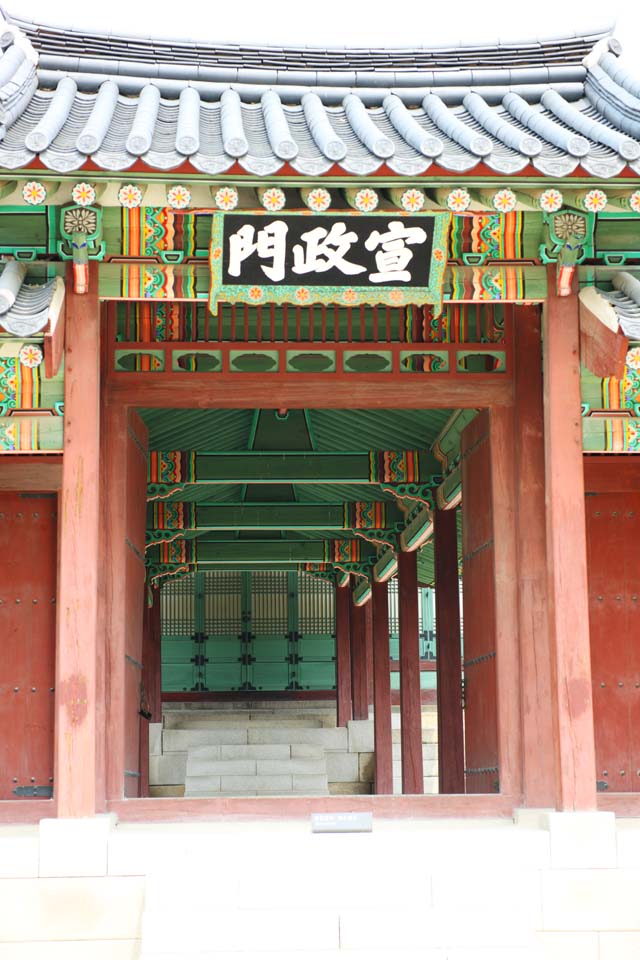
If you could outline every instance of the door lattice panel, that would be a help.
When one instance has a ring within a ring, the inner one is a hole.
[[[273,571],[223,572],[210,571],[168,583],[162,589],[162,617],[163,687],[164,691],[322,690],[335,688],[335,630],[334,587],[325,581],[305,575]]]

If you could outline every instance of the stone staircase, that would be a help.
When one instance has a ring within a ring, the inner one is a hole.
[[[288,742],[284,743],[259,743],[225,744],[190,747],[187,753],[185,791],[185,797],[280,795],[286,794],[311,795],[329,793],[324,747],[306,743]],[[297,731],[287,731],[289,740],[297,740]],[[226,739],[226,731],[220,732],[221,739]],[[284,733],[286,728],[279,728],[278,733]]]
[[[231,703],[173,704],[165,710],[162,724],[152,724],[150,730],[150,780],[152,796],[216,797],[321,795],[371,793],[375,772],[373,721],[351,721],[346,728],[336,728],[335,705],[326,701],[264,701],[245,706]],[[422,718],[424,783],[425,793],[437,793],[437,733],[435,707],[424,707]],[[401,793],[400,713],[395,708],[392,715],[393,741],[394,793]]]

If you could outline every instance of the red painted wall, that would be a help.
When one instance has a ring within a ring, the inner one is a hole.
[[[12,493],[0,493],[0,554],[2,558],[0,582],[0,800],[16,799],[15,789],[41,787],[52,788],[56,607],[57,528],[57,495]]]
[[[627,491],[611,493],[588,493],[586,503],[589,585],[589,611],[597,780],[609,792],[640,792],[640,493]]]

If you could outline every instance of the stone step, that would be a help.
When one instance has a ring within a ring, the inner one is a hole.
[[[332,724],[320,717],[312,716],[289,716],[283,717],[271,715],[259,716],[235,714],[225,714],[220,717],[200,714],[165,714],[164,730],[216,729],[223,726],[225,729],[241,727],[245,728],[266,726],[272,727],[297,725],[302,728],[322,728],[326,726],[335,726],[335,720]]]
[[[325,759],[302,759],[298,758],[276,759],[249,759],[215,760],[199,758],[194,758],[189,755],[186,767],[186,778],[187,782],[194,778],[205,776],[238,775],[249,776],[255,775],[298,774],[310,774],[327,775]]]
[[[343,728],[310,728],[290,726],[258,726],[256,727],[219,728],[183,730],[164,730],[162,740],[163,753],[183,752],[197,746],[272,744],[309,744],[321,746],[328,750],[348,750],[348,737],[347,730]]]
[[[262,795],[268,792],[274,795],[294,792],[302,794],[308,792],[328,794],[328,783],[326,774],[298,773],[291,772],[287,774],[276,774],[230,775],[188,777],[185,786],[185,797],[196,796],[213,796],[224,791],[236,796],[237,791],[250,791]]]

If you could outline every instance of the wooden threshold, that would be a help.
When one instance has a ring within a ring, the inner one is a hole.
[[[307,818],[313,813],[338,812],[371,812],[373,816],[387,819],[451,817],[490,817],[511,818],[520,801],[513,796],[494,794],[465,795],[377,796],[371,795],[340,795],[313,797],[166,798],[145,798],[109,801],[107,805],[108,812],[115,813],[121,822],[165,822],[228,819],[245,820]]]
[[[632,817],[636,818],[640,817],[640,792],[632,793],[597,793],[597,810],[602,811],[612,812],[618,817]]]
[[[37,824],[42,818],[51,818],[56,816],[56,804],[54,799],[31,799],[7,800],[0,801],[0,824],[10,824],[14,825],[25,824]]]

